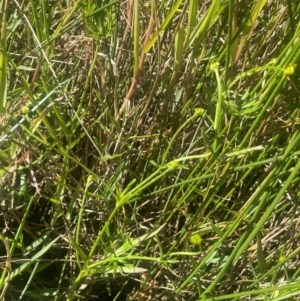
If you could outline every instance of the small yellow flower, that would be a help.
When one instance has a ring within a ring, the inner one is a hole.
[[[280,262],[284,262],[286,258],[285,256],[280,256],[278,260]]]
[[[200,245],[202,241],[202,239],[200,235],[198,234],[192,234],[189,239],[192,244],[196,245]]]
[[[219,63],[217,62],[212,64],[211,64],[210,68],[213,72],[214,71],[218,70],[219,66]]]
[[[169,169],[174,170],[178,168],[179,167],[179,163],[177,161],[173,161],[168,164]]]
[[[22,114],[28,114],[29,112],[29,108],[27,106],[23,106],[21,110]]]
[[[296,64],[289,64],[286,68],[285,67],[283,71],[284,75],[284,76],[288,76],[294,74],[295,70]]]
[[[200,117],[201,115],[202,117],[205,111],[203,108],[195,108],[194,113],[195,115]]]

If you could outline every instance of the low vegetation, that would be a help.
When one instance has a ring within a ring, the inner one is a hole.
[[[300,6],[299,1],[253,0],[240,1],[234,0],[199,1],[195,0],[104,1],[1,0],[0,81],[0,257],[0,300],[102,300],[106,301],[169,300],[183,301],[256,300],[299,300],[300,288],[299,208],[300,156],[299,104]]]

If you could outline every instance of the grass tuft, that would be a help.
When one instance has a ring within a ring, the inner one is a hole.
[[[299,107],[300,5],[295,1],[206,1],[184,0],[144,1],[78,1],[56,2],[51,0],[7,1],[1,1],[0,81],[0,258],[0,300],[104,300],[108,301],[163,300],[193,301],[244,300],[299,300],[299,188],[300,157]]]

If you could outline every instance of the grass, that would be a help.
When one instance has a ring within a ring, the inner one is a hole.
[[[195,0],[135,1],[77,1],[57,2],[49,0],[9,1],[1,0],[0,105],[0,139],[1,253],[0,300],[202,300],[299,300],[300,288],[299,249],[299,184],[300,156],[299,107],[300,5],[295,1],[252,1],[220,0],[199,2]]]

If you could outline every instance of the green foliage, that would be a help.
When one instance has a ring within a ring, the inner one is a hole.
[[[1,300],[77,300],[97,295],[102,300],[297,300],[299,295],[299,188],[300,156],[299,107],[300,5],[295,1],[229,1],[166,0],[162,1],[61,1],[43,0],[15,1],[1,1],[0,106],[0,214]]]

